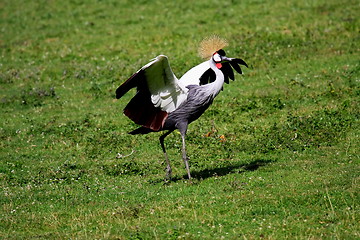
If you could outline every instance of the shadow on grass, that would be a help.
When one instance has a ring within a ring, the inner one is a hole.
[[[214,168],[212,169],[207,169],[199,171],[191,171],[192,178],[195,179],[200,180],[200,181],[208,178],[215,177],[223,176],[234,173],[240,173],[252,171],[256,171],[259,168],[275,161],[275,160],[258,159],[253,161],[249,163],[244,163],[242,164],[238,163],[227,166]],[[177,182],[177,181],[186,179],[187,181],[187,174],[186,174],[182,176],[184,177],[175,177],[171,179],[168,183],[171,182]],[[159,182],[164,181],[164,179],[160,180],[159,181]]]
[[[250,171],[254,171],[261,167],[266,165],[272,162],[274,162],[274,160],[270,160],[258,159],[260,160],[256,160],[249,163],[241,164],[236,164],[228,166],[215,168],[213,169],[206,169],[204,170],[191,172],[192,177],[199,180],[203,180],[211,177],[224,176],[233,173],[240,173]],[[188,177],[184,174],[184,178]]]

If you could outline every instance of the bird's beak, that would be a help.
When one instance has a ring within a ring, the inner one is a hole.
[[[222,63],[229,62],[233,60],[233,58],[229,58],[225,56],[222,56],[222,62],[221,60]]]

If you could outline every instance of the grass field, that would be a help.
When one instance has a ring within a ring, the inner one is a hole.
[[[4,0],[0,2],[0,50],[0,239],[360,239],[359,194],[360,159],[359,128],[360,100],[360,4],[357,0],[291,1],[166,1],[68,0],[36,1]],[[197,55],[197,47],[202,38],[215,33],[228,39],[227,56],[243,58],[250,66],[223,90],[205,114],[188,128],[187,144],[193,183],[188,183],[180,152],[181,138],[177,132],[169,136],[166,143],[173,167],[174,180],[165,184],[165,165],[158,139],[160,133],[138,136],[127,135],[136,126],[122,114],[122,110],[134,92],[114,101],[114,89],[157,54],[167,54],[174,71],[178,77],[202,61]]]

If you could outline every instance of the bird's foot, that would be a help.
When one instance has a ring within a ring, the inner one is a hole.
[[[166,178],[167,180],[171,180],[172,174],[172,170],[170,166],[167,166],[165,170],[166,172]]]

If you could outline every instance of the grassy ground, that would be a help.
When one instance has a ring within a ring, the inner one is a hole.
[[[359,1],[180,1],[81,1],[32,1],[6,0],[0,2],[0,47],[0,117],[0,238],[5,239],[310,239],[360,239],[359,216],[359,116],[360,74]],[[132,136],[125,134],[136,126],[122,114],[122,109],[130,98],[130,93],[118,102],[114,100],[114,89],[140,67],[159,54],[168,55],[174,71],[179,76],[202,60],[196,54],[200,39],[214,33],[225,36],[231,45],[226,49],[229,56],[243,58],[251,67],[225,87],[211,107],[198,121],[191,124],[187,138],[191,169],[195,179],[191,184],[184,178],[186,173],[180,155],[181,137],[176,133],[166,138],[175,177],[174,181],[164,184],[164,164],[157,133],[143,136]]]

